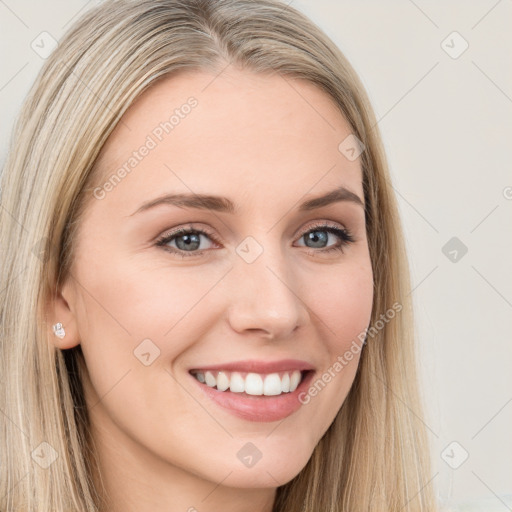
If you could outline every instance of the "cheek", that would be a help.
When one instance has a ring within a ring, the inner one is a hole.
[[[357,371],[366,330],[370,322],[373,302],[373,276],[369,257],[365,262],[354,265],[340,265],[339,272],[330,271],[317,276],[308,296],[308,302],[313,305],[312,322],[315,322],[322,343],[319,348],[325,355],[324,363],[311,382],[309,387],[299,398],[311,419],[312,442],[317,442],[333,421],[342,405],[351,387]]]
[[[371,316],[373,301],[373,277],[370,259],[368,257],[365,261],[355,264],[339,265],[339,271],[331,270],[315,278],[315,286],[311,288],[310,299],[314,312],[318,316],[329,351],[333,355],[338,355],[340,351],[344,351],[352,339],[356,339],[368,326]]]
[[[119,424],[124,423],[127,429],[136,428],[139,421],[137,411],[151,411],[152,422],[168,423],[165,413],[151,404],[170,404],[170,396],[186,425],[188,416],[198,415],[198,411],[189,411],[190,405],[180,402],[181,385],[171,376],[175,374],[174,363],[195,344],[206,338],[219,319],[220,303],[218,294],[211,293],[229,269],[212,267],[202,273],[200,267],[142,266],[128,260],[122,264],[119,257],[117,263],[83,271],[79,278],[87,292],[83,294],[83,303],[79,316],[79,331],[90,382],[88,391],[92,405],[105,396],[110,405],[110,415]],[[131,420],[121,420],[125,412],[122,408],[132,411]],[[198,417],[190,419],[191,425]]]
[[[200,266],[181,267],[158,264],[161,268],[154,265],[149,268],[128,260],[121,264],[118,259],[117,265],[106,265],[82,273],[80,279],[87,291],[84,295],[84,312],[81,316],[83,321],[80,330],[91,343],[98,343],[98,340],[107,340],[111,352],[119,352],[119,355],[131,353],[143,340],[151,339],[165,355],[179,354],[193,334],[198,340],[203,332],[208,332],[207,317],[203,308],[208,301],[208,294],[222,278],[228,269],[209,267],[208,271],[202,271]],[[100,349],[107,352],[107,345]]]
[[[199,266],[190,268],[141,266],[129,261],[118,263],[104,266],[80,272],[79,280],[87,292],[83,294],[79,314],[79,329],[88,375],[87,392],[92,415],[96,417],[96,423],[108,425],[112,422],[142,444],[147,444],[157,452],[172,444],[172,451],[177,458],[186,458],[195,448],[193,443],[174,444],[169,440],[169,433],[181,441],[191,436],[191,429],[205,413],[203,409],[193,401],[173,375],[173,362],[197,341],[204,338],[212,324],[209,319],[219,318],[209,310],[208,294],[227,271],[222,269],[200,272]],[[197,431],[192,437],[196,440],[202,436]],[[180,418],[179,422],[172,421],[177,414]],[[220,428],[216,435],[222,436],[224,432]]]

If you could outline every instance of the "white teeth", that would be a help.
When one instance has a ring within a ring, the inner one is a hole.
[[[277,373],[273,373],[266,376],[263,384],[263,394],[268,395],[279,395],[284,391],[281,380]],[[289,374],[285,374],[286,376]],[[288,379],[289,381],[289,376]]]
[[[231,376],[230,384],[229,388],[231,392],[244,392],[245,390],[245,382],[240,373],[234,372]]]
[[[211,387],[215,387],[216,385],[216,379],[213,374],[209,371],[207,371],[204,376],[206,384]]]
[[[263,382],[262,378],[259,374],[253,373],[248,373],[245,380],[245,393],[252,395],[263,395]]]
[[[301,379],[301,373],[298,371],[294,371],[291,376],[290,379],[290,392],[296,391],[295,390],[299,384]]]
[[[290,390],[290,377],[288,373],[286,373],[283,375],[282,382],[282,391],[285,392],[289,392]]]
[[[230,380],[228,376],[223,372],[219,372],[217,378],[217,389],[221,391],[224,391],[228,389],[230,384]]]
[[[276,396],[281,394],[295,391],[302,379],[302,373],[298,370],[291,372],[285,372],[280,375],[276,373],[267,374],[263,375],[255,373],[247,373],[244,378],[240,372],[213,371],[197,372],[193,374],[199,382],[204,383],[210,387],[215,387],[220,391],[224,391],[228,390],[235,393],[240,393],[245,392],[246,394],[258,396],[264,395],[269,396]]]

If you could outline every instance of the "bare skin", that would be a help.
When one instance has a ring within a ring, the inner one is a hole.
[[[54,343],[63,350],[81,343],[87,366],[84,388],[110,511],[194,512],[270,512],[277,487],[293,479],[305,466],[317,444],[334,419],[352,384],[359,360],[358,353],[307,403],[281,421],[251,421],[238,417],[209,399],[189,372],[190,368],[241,360],[272,361],[291,358],[310,362],[319,379],[370,324],[373,285],[363,206],[352,201],[340,201],[308,211],[298,211],[299,204],[343,186],[364,201],[360,160],[349,161],[337,148],[352,131],[327,94],[306,82],[228,68],[216,78],[207,72],[182,73],[156,83],[129,108],[103,148],[98,163],[105,183],[151,135],[158,142],[141,161],[100,199],[92,198],[80,227],[71,274],[52,306],[52,320],[64,323],[66,337]],[[203,194],[228,197],[239,210],[234,213],[163,204],[134,214],[143,203],[170,193]],[[198,104],[158,141],[153,130],[193,95]],[[183,235],[158,247],[155,240],[177,228],[191,226],[213,235],[200,235],[198,244],[185,246]],[[261,454],[261,459],[249,468],[236,455],[250,441]],[[250,264],[236,250],[247,237],[252,237],[251,252],[261,248],[261,254]],[[316,226],[325,224],[350,231],[354,241],[326,253],[343,242],[341,237]],[[144,353],[147,365],[134,355],[143,340],[149,339]],[[316,230],[326,243],[313,242],[303,235]]]

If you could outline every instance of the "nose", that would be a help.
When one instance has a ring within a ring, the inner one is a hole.
[[[282,257],[271,257],[267,252],[263,252],[257,260],[251,263],[247,263],[241,259],[236,262],[231,277],[230,303],[228,309],[228,317],[231,327],[240,334],[251,332],[258,336],[270,339],[284,339],[290,336],[294,331],[308,322],[309,314],[305,299],[294,288],[293,284],[296,280],[293,275],[293,270],[288,262],[284,261]]]

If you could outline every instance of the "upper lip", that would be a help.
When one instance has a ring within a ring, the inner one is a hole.
[[[269,361],[248,360],[228,362],[215,365],[199,366],[193,368],[189,371],[220,371],[222,370],[231,371],[262,373],[268,373],[288,371],[299,370],[299,371],[314,370],[314,367],[309,363],[305,361],[293,359],[281,359],[283,360]]]

